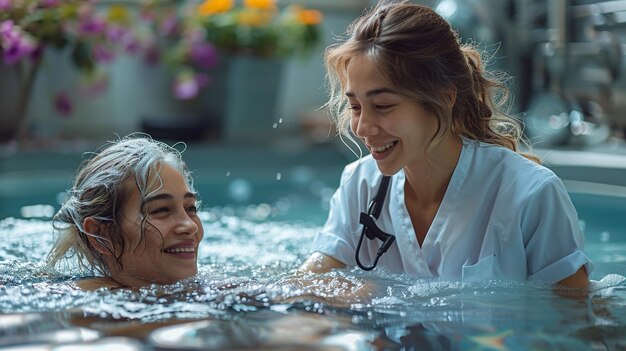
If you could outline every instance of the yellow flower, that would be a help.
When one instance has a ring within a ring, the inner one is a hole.
[[[297,11],[297,17],[298,21],[304,25],[316,25],[322,22],[323,16],[321,12],[317,10],[308,9],[306,10],[301,10]]]
[[[107,17],[107,18],[109,22],[120,23],[128,23],[130,19],[130,15],[127,7],[126,6],[118,5],[111,5],[108,12]]]
[[[271,22],[272,18],[272,14],[266,11],[262,11],[256,10],[248,9],[239,13],[237,17],[237,22],[242,25],[245,25],[254,27],[258,27],[266,25]]]
[[[251,9],[271,10],[276,8],[276,1],[274,0],[245,0],[244,2],[244,6]]]
[[[215,14],[226,12],[233,8],[234,4],[234,0],[206,0],[201,4],[197,8],[199,14],[202,16],[209,16]]]

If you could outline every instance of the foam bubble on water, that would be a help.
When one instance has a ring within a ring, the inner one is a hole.
[[[144,321],[156,321],[173,317],[188,318],[217,316],[227,310],[248,311],[270,303],[269,297],[257,294],[270,282],[294,268],[308,253],[309,243],[319,228],[313,226],[289,222],[272,222],[267,220],[276,210],[275,206],[263,203],[241,207],[245,210],[242,214],[235,208],[224,207],[207,209],[200,212],[205,228],[205,239],[200,243],[199,258],[199,271],[210,276],[199,276],[195,284],[165,293],[175,297],[163,300],[156,291],[142,290],[139,294],[126,291],[112,291],[105,289],[94,292],[85,292],[75,289],[55,288],[55,281],[67,282],[70,278],[36,262],[43,262],[55,239],[50,221],[7,219],[0,221],[0,251],[4,260],[0,262],[0,284],[6,284],[0,290],[0,310],[8,312],[63,310],[67,308],[80,308],[95,316],[138,319]],[[221,289],[212,289],[222,285],[231,281],[232,286]],[[292,200],[284,198],[286,210],[291,206]],[[222,274],[217,279],[209,280],[218,273]],[[231,277],[244,277],[239,280]]]
[[[289,301],[293,298],[297,299],[292,301],[306,301],[306,304],[311,303],[312,305],[306,306],[305,310],[320,312],[323,308],[322,303],[329,303],[335,305],[348,305],[356,303],[361,303],[364,299],[369,301],[369,288],[367,282],[363,280],[340,271],[333,271],[323,274],[301,273],[295,275],[287,274],[276,280],[270,281],[267,286],[266,293],[272,300],[282,302]],[[314,303],[318,303],[317,307]]]
[[[449,289],[452,283],[447,281],[427,280],[422,280],[411,286],[408,289],[410,293],[417,297],[426,297],[435,296],[440,294],[444,291]]]
[[[377,297],[372,299],[372,305],[378,306],[383,305],[401,305],[405,303],[405,300],[399,298],[395,296],[385,296],[383,297]]]
[[[98,290],[99,298],[83,306],[84,313],[105,318],[138,320],[144,322],[155,322],[172,318],[185,319],[194,319],[212,317],[223,318],[229,310],[240,311],[251,311],[268,304],[261,293],[266,282],[244,277],[215,272],[209,272],[205,266],[198,276],[180,281],[170,285],[153,285],[132,290],[128,289],[119,289],[111,291],[105,288]]]
[[[39,282],[37,283],[24,283],[14,286],[4,286],[0,287],[0,310],[16,313],[35,312],[43,312],[65,310],[69,310],[73,308],[81,307],[99,300],[99,296],[93,293],[78,290],[71,285],[64,283],[59,284],[50,282]]]
[[[1,258],[5,260],[18,260],[26,258],[30,259],[36,262],[44,260],[55,239],[51,222],[47,220],[31,219],[22,219],[8,218],[0,221],[0,248]]]
[[[214,221],[204,222],[205,238],[200,244],[199,253],[199,264],[216,263],[229,264],[239,264],[248,267],[264,266],[295,262],[298,258],[308,254],[309,244],[319,228],[315,226],[295,223],[281,222],[273,222],[266,220],[274,213],[274,208],[268,204],[246,206],[245,217],[231,215],[222,211],[212,210]]]
[[[614,295],[614,288],[624,285],[625,280],[626,282],[626,277],[618,274],[608,274],[599,281],[591,280],[589,285],[589,289],[594,295],[605,296],[610,296]]]

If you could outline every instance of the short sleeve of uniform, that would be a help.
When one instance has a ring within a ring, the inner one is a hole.
[[[593,264],[583,252],[584,238],[580,230],[577,213],[563,184],[556,176],[552,176],[543,182],[529,199],[528,206],[522,213],[522,232],[526,234],[524,239],[526,249],[528,276],[528,280],[543,283],[554,284],[576,273],[584,265],[589,274],[593,268]]]
[[[350,234],[354,232],[354,228],[355,224],[350,216],[356,214],[359,210],[356,197],[358,193],[358,189],[352,189],[354,181],[348,180],[353,173],[350,168],[346,167],[342,174],[340,183],[341,185],[335,192],[330,201],[330,206],[329,215],[321,231],[315,236],[312,247],[312,252],[318,252],[331,257],[347,265],[356,265],[354,255],[356,248],[356,243]]]

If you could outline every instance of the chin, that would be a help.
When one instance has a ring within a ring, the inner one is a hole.
[[[392,176],[398,173],[402,168],[394,168],[381,166],[380,164],[377,164],[377,167],[381,173],[385,176]]]
[[[196,275],[197,273],[197,269],[192,270],[194,271],[181,272],[181,274],[179,274],[177,280],[180,280],[192,277]]]

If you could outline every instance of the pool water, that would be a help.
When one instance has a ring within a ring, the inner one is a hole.
[[[75,154],[55,155],[36,154],[4,159],[0,175],[0,348],[39,350],[176,350],[215,349],[392,350],[396,349],[441,350],[626,350],[626,194],[622,191],[590,191],[580,184],[569,187],[586,235],[586,252],[595,263],[589,296],[570,296],[549,286],[497,281],[467,283],[415,278],[380,271],[366,272],[356,269],[339,270],[323,275],[294,278],[294,271],[308,255],[313,238],[326,219],[329,199],[338,183],[341,168],[348,160],[324,149],[304,158],[292,151],[268,157],[267,151],[225,148],[187,150],[184,155],[193,171],[203,204],[200,214],[206,231],[199,249],[199,275],[169,286],[151,286],[136,290],[103,290],[87,292],[76,289],[72,282],[82,274],[71,264],[56,271],[45,266],[44,260],[54,240],[49,217],[55,212],[80,157]]]
[[[368,272],[349,269],[293,280],[293,271],[308,255],[313,237],[323,223],[327,213],[328,189],[318,184],[316,191],[303,192],[293,187],[291,193],[280,194],[271,202],[211,207],[208,200],[200,214],[205,227],[205,237],[199,249],[200,272],[197,277],[169,286],[151,286],[134,291],[126,290],[83,292],[72,287],[78,273],[70,264],[61,272],[50,270],[42,263],[53,242],[49,219],[4,218],[0,225],[0,346],[28,345],[42,349],[70,347],[89,349],[97,347],[131,350],[222,349],[395,349],[410,348],[422,350],[626,350],[626,226],[620,226],[621,216],[612,212],[616,204],[626,206],[624,199],[573,193],[587,237],[586,251],[595,263],[591,293],[587,296],[562,296],[549,286],[495,281],[468,283],[420,279],[380,271]],[[250,190],[234,188],[252,186],[240,183],[229,190],[242,193]]]

